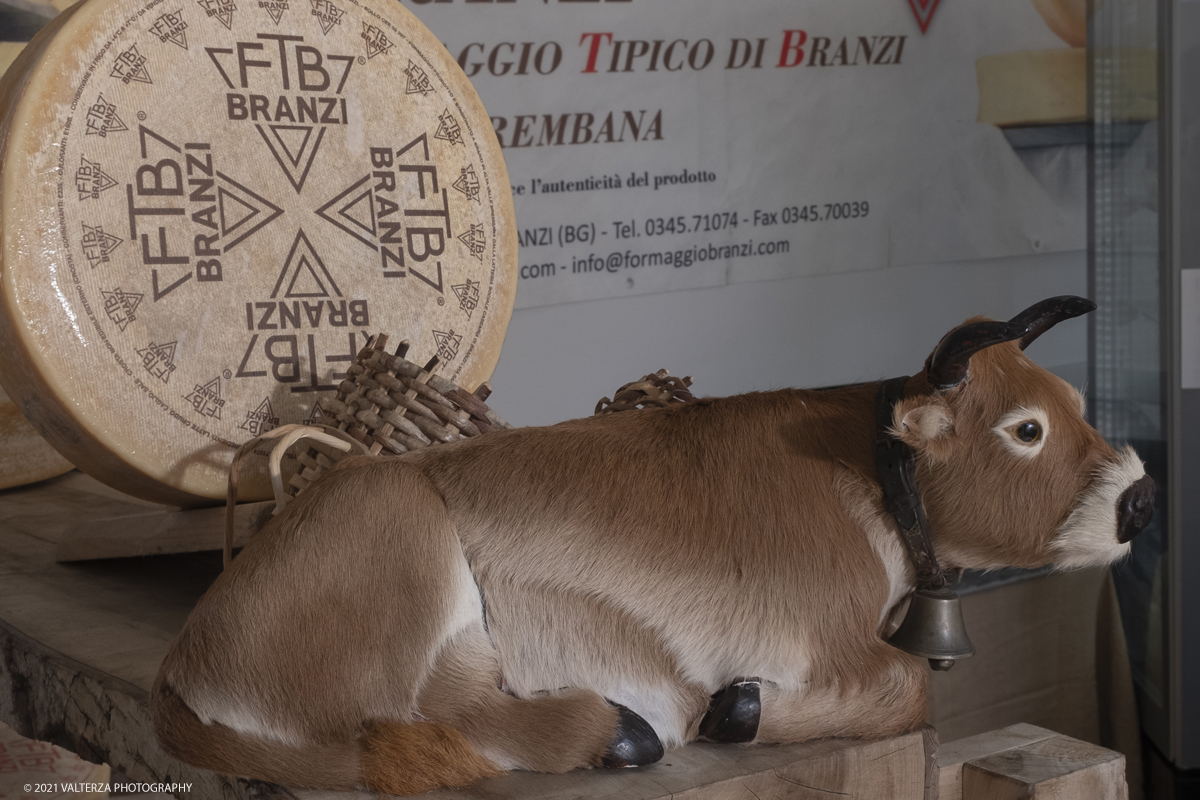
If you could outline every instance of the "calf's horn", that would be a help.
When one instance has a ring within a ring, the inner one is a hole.
[[[930,385],[936,392],[945,392],[960,384],[966,378],[970,356],[985,348],[1002,342],[1018,340],[1022,350],[1044,332],[1059,322],[1090,312],[1097,307],[1092,301],[1077,296],[1060,296],[1041,301],[1018,314],[1008,322],[983,321],[966,324],[948,333],[936,347],[927,364],[927,374]]]
[[[939,343],[930,357],[927,368],[927,375],[930,385],[939,393],[947,391],[958,385],[966,378],[970,356],[989,346],[1020,338],[1026,332],[1024,327],[1014,323],[988,320],[966,324],[948,333]]]
[[[1015,316],[1010,322],[1024,326],[1025,332],[1020,338],[1020,348],[1023,350],[1044,332],[1059,322],[1091,312],[1097,307],[1093,301],[1077,296],[1060,296],[1041,301]]]

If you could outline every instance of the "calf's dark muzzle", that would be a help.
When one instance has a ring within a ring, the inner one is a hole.
[[[1155,484],[1150,476],[1145,475],[1126,489],[1119,498],[1117,503],[1118,521],[1118,542],[1123,543],[1128,542],[1144,529],[1151,520],[1153,513]]]

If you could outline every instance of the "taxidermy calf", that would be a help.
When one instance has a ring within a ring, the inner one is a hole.
[[[883,501],[873,458],[877,439],[895,438],[910,446],[936,558],[944,569],[1105,565],[1122,558],[1152,512],[1153,485],[1131,448],[1116,452],[1085,422],[1080,393],[1024,356],[1024,347],[1055,323],[1095,308],[1081,298],[1053,298],[1005,322],[973,320],[949,332],[876,425],[880,384],[756,393],[505,431],[392,459],[347,458],[306,490],[257,536],[200,600],[162,665],[151,696],[154,724],[163,747],[186,762],[227,774],[307,787],[354,788],[408,795],[504,772],[644,765],[702,734],[717,741],[794,742],[821,737],[887,737],[923,724],[926,676],[921,660],[892,647],[881,637],[890,613],[914,589],[914,570]]]

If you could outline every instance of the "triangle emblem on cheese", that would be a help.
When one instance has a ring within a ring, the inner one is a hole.
[[[269,397],[265,397],[261,403],[252,411],[247,411],[245,420],[239,425],[239,429],[246,430],[253,436],[258,436],[278,426],[281,421],[272,409]]]
[[[312,15],[317,18],[322,30],[322,34],[328,34],[334,25],[340,25],[344,12],[328,0],[310,0],[312,8]]]
[[[211,18],[215,17],[223,26],[230,30],[232,26],[233,12],[237,9],[233,0],[198,0],[198,4],[204,9],[207,16]]]
[[[227,235],[260,213],[259,209],[247,203],[221,186],[218,190],[218,204],[222,236]]]
[[[87,135],[97,135],[104,139],[109,133],[119,132],[129,130],[117,114],[115,104],[109,103],[101,93],[96,102],[89,107],[87,113],[85,121]]]
[[[470,228],[458,236],[459,241],[465,245],[473,256],[482,262],[484,253],[486,249],[486,235],[482,224],[472,223]]]
[[[222,172],[218,171],[217,176],[222,180],[218,187],[218,204],[222,238],[236,234],[236,238],[223,242],[223,250],[227,252],[283,214],[283,209],[267,200]],[[263,214],[262,219],[254,220],[259,214]]]
[[[84,232],[81,241],[81,246],[91,268],[95,268],[102,263],[108,263],[110,255],[124,240],[103,230],[103,226],[91,226],[81,223]]]
[[[171,42],[187,50],[186,30],[188,26],[182,17],[181,8],[173,12],[169,12],[159,16],[151,27],[151,32],[155,34],[161,42]]]
[[[220,375],[205,384],[195,384],[193,391],[183,398],[191,403],[194,410],[207,417],[221,419],[221,410],[226,402],[221,398]]]
[[[290,4],[283,0],[259,0],[258,4],[260,8],[264,8],[274,21],[277,26],[280,22],[284,11],[288,10]]]
[[[464,144],[462,132],[458,123],[447,108],[439,117],[439,126],[435,134],[435,138],[444,140],[454,144],[460,145]]]
[[[452,185],[453,188],[463,193],[466,197],[479,203],[480,184],[472,164],[462,168],[460,176]]]
[[[76,188],[80,201],[87,199],[98,199],[101,192],[105,191],[116,185],[116,181],[104,172],[98,162],[90,161],[81,155],[81,163],[76,172],[75,178]]]
[[[374,236],[376,232],[375,207],[372,191],[369,186],[365,191],[361,192],[357,197],[353,198],[337,211],[339,215],[357,228],[361,229],[366,235]]]
[[[395,46],[384,33],[383,30],[366,22],[363,22],[363,31],[360,36],[364,40],[368,59],[374,58],[376,55],[385,54]]]
[[[111,77],[118,78],[125,84],[136,82],[148,84],[153,84],[147,65],[147,59],[139,53],[136,44],[132,44],[129,49],[119,54],[110,73]]]
[[[423,97],[433,90],[432,84],[424,71],[410,59],[407,67],[404,72],[407,77],[406,88],[405,90],[406,94],[421,94]]]
[[[288,160],[292,167],[298,168],[303,157],[314,126],[308,125],[301,126],[297,125],[269,125],[270,129],[283,154]]]
[[[297,193],[301,191],[325,133],[325,126],[319,126],[315,140],[311,135],[314,126],[269,125],[270,133],[260,124],[255,124],[258,132]]]
[[[446,332],[434,330],[433,335],[437,344],[437,352],[444,362],[452,361],[457,354],[463,337],[454,333],[453,328]]]
[[[293,271],[290,283],[284,294],[284,298],[324,298],[330,296],[328,291],[314,270],[306,254],[301,254]]]
[[[112,291],[102,290],[102,294],[105,311],[110,321],[117,325],[120,331],[124,331],[128,324],[136,320],[136,310],[144,295],[139,293],[124,292],[120,287],[116,287]]]
[[[174,341],[159,345],[151,341],[147,347],[136,351],[141,358],[143,366],[149,374],[167,384],[171,375],[176,370],[176,365],[173,361],[177,343]]]
[[[316,211],[319,216],[377,252],[378,248],[372,239],[377,233],[376,213],[377,200],[385,203],[391,208],[395,205],[384,198],[376,198],[369,183],[370,174],[356,181]],[[381,209],[381,213],[391,213]]]
[[[303,230],[299,229],[290,251],[272,292],[271,299],[277,299],[282,289],[284,298],[325,298],[334,295],[341,297],[341,291]]]
[[[468,279],[465,284],[454,285],[450,286],[460,302],[460,309],[466,313],[468,321],[477,306],[480,298],[479,290],[480,286],[479,282]]]

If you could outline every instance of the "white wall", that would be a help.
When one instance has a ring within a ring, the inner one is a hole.
[[[488,403],[513,425],[542,425],[591,414],[597,401],[620,387],[662,367],[677,375],[694,375],[696,395],[723,395],[793,386],[817,386],[883,378],[917,372],[944,332],[976,313],[1006,319],[1039,299],[1062,294],[1086,295],[1086,253],[1070,252],[961,263],[929,265],[781,281],[736,284],[722,287],[515,310],[500,360],[492,379],[494,393]],[[1080,386],[1085,374],[1087,326],[1083,319],[1066,322],[1030,347],[1030,357]]]

